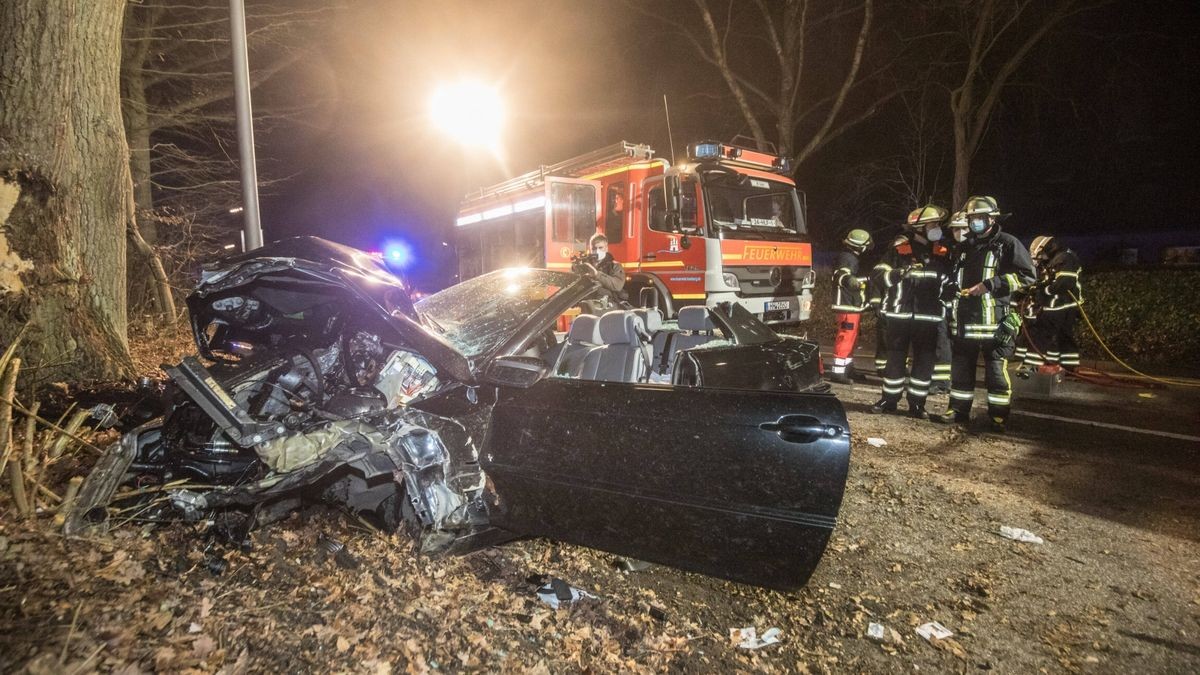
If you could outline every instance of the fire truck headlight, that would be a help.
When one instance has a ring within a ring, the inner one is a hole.
[[[723,281],[726,286],[735,290],[740,289],[740,284],[737,276],[733,273],[729,272],[725,272],[722,276]]]

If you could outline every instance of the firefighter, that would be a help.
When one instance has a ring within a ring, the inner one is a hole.
[[[948,316],[940,323],[937,339],[934,368],[930,393],[934,395],[948,395],[950,390],[952,347]],[[952,261],[956,248],[965,237],[968,226],[965,214],[961,211],[957,211],[950,218],[947,224],[949,235],[945,244],[951,251]]]
[[[860,258],[871,246],[871,236],[866,230],[853,229],[844,237],[842,250],[838,253],[837,266],[833,275],[835,294],[833,309],[837,314],[837,330],[834,348],[834,360],[831,377],[833,381],[846,384],[851,383],[854,370],[853,361],[854,348],[858,337],[861,315],[867,305],[865,297],[866,279],[857,276],[860,265]]]
[[[872,413],[896,412],[901,395],[907,392],[908,412],[911,417],[922,419],[928,418],[925,407],[932,380],[939,327],[946,317],[942,298],[951,265],[950,250],[942,242],[942,224],[948,216],[946,209],[930,204],[912,211],[906,219],[904,238],[898,240],[874,269],[874,275],[886,290],[880,313],[886,323],[887,355],[881,399],[870,408]],[[911,371],[905,365],[910,351],[912,355]]]
[[[880,310],[887,290],[880,282],[877,275],[872,274],[868,277],[867,290],[867,304],[869,309],[875,312],[875,344],[874,365],[877,376],[882,377],[887,363],[887,349],[886,324]],[[902,234],[893,239],[890,250],[904,243],[908,238]]]
[[[1032,300],[1038,309],[1038,319],[1030,335],[1033,343],[1024,363],[1035,369],[1041,365],[1060,365],[1069,370],[1077,369],[1080,359],[1078,347],[1074,337],[1074,330],[1079,318],[1079,306],[1083,299],[1079,280],[1081,265],[1078,256],[1068,248],[1060,245],[1055,237],[1039,236],[1031,243],[1030,252],[1039,276],[1039,281],[1032,294]]]
[[[1002,231],[998,222],[1002,216],[996,200],[989,196],[971,196],[963,207],[968,222],[966,237],[957,249],[947,297],[952,299],[952,383],[949,408],[934,419],[941,422],[966,424],[974,397],[977,360],[983,354],[989,418],[992,430],[1003,434],[1011,405],[1011,383],[1007,371],[1007,359],[1013,354],[1020,318],[1009,306],[1012,293],[1035,281],[1035,272],[1028,252],[1017,238]]]

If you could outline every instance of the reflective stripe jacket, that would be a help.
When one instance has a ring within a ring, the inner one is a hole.
[[[1010,310],[1010,300],[1014,292],[1035,282],[1036,274],[1028,251],[1020,241],[1001,230],[999,225],[993,225],[993,232],[984,238],[968,239],[960,243],[956,250],[950,288],[955,289],[951,309],[952,330],[958,337],[977,340],[993,340],[999,323]],[[968,290],[981,282],[987,291],[979,296],[961,296],[956,292]]]
[[[945,317],[945,308],[942,297],[951,267],[950,250],[940,243],[931,243],[905,237],[897,240],[873,271],[873,279],[886,290],[880,310],[883,316],[893,319],[939,322]]]
[[[1046,283],[1040,290],[1035,299],[1043,311],[1056,311],[1078,306],[1083,299],[1079,278],[1081,266],[1078,256],[1069,249],[1063,249],[1048,262],[1042,272]]]
[[[833,308],[836,312],[845,313],[861,313],[866,308],[865,289],[865,280],[857,276],[859,265],[859,256],[851,251],[841,251],[838,256],[836,269],[833,274],[835,293]]]

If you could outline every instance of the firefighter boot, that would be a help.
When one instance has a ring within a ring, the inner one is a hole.
[[[890,399],[887,397],[883,397],[871,406],[870,411],[873,414],[882,414],[886,413],[891,414],[897,412],[897,404],[895,400]]]
[[[908,408],[908,416],[915,419],[928,419],[929,416],[925,408],[925,404],[923,401],[918,403],[910,401]]]
[[[993,433],[1000,434],[1006,434],[1006,419],[998,416],[994,416],[990,418],[989,430]]]
[[[952,408],[949,408],[941,413],[937,413],[929,415],[930,420],[938,423],[964,425],[969,422],[969,414],[958,411]]]

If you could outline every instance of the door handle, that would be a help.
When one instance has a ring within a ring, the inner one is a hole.
[[[648,253],[643,256],[643,260],[649,261],[653,261],[656,260],[656,253]]]
[[[785,441],[795,443],[810,443],[822,439],[831,439],[839,437],[845,431],[841,426],[825,424],[816,418],[805,415],[784,415],[774,422],[766,422],[759,425],[762,430],[775,432]]]

